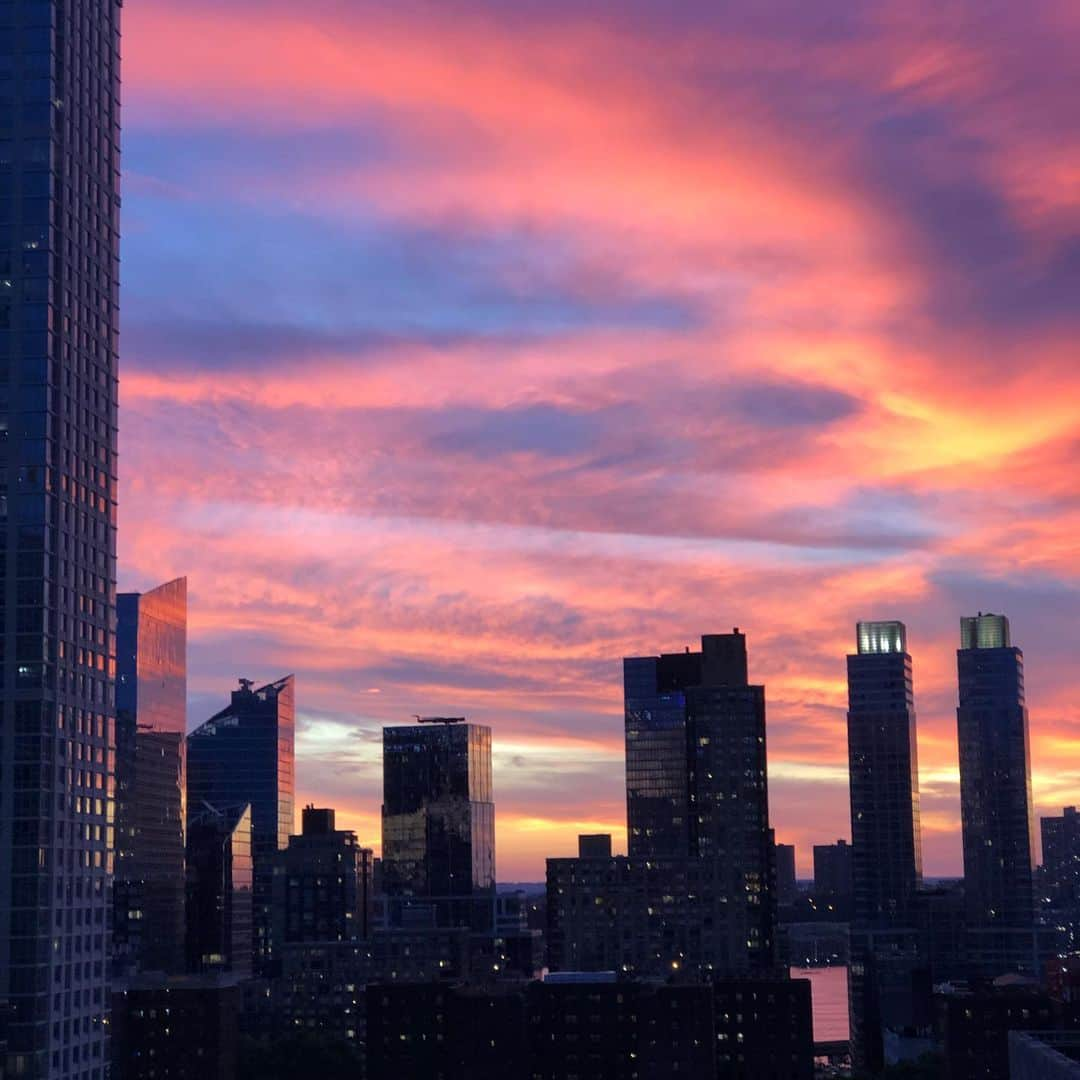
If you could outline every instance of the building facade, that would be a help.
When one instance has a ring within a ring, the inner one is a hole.
[[[795,902],[798,894],[796,871],[796,853],[794,845],[776,844],[776,885],[778,906],[788,906]]]
[[[252,972],[253,950],[254,893],[253,832],[250,804],[218,808],[208,807],[188,817],[187,858],[186,946],[188,970],[193,973],[233,973],[246,977]]]
[[[113,993],[114,1056],[111,1080],[236,1080],[238,1061],[239,1028],[242,1002],[240,981],[236,976],[218,975],[198,976],[133,976]]]
[[[1025,696],[1022,650],[1011,645],[1009,621],[1004,615],[981,614],[961,620],[961,647],[957,652],[959,684],[958,729],[965,892],[971,947],[986,975],[994,976],[1009,970],[1033,970],[1031,931],[1034,920],[1033,863],[1033,825],[1028,718]]]
[[[0,67],[10,74],[11,104],[0,111],[0,200],[8,214],[0,233],[0,367],[3,405],[2,608],[3,655],[0,672],[0,993],[12,1006],[7,1049],[10,1074],[33,1080],[96,1080],[107,1071],[113,818],[116,542],[120,25],[120,0],[86,0],[76,5],[39,0],[0,4]]]
[[[852,843],[850,850],[850,885],[853,899],[849,976],[849,1010],[853,1060],[857,1066],[873,1071],[886,1064],[889,1044],[920,1038],[930,1022],[923,987],[927,972],[918,925],[917,898],[922,868],[918,770],[912,667],[904,624],[895,620],[857,623],[857,652],[847,657],[849,701],[848,738]]]
[[[631,864],[655,857],[716,859],[721,865],[733,949],[746,948],[752,967],[768,967],[774,962],[776,909],[774,838],[769,824],[764,686],[749,684],[746,639],[737,629],[730,634],[703,636],[701,651],[624,660],[626,767],[629,850]]]
[[[294,830],[295,680],[291,675],[257,689],[250,680],[241,680],[240,689],[232,693],[230,705],[188,735],[188,819],[207,810],[250,803],[254,883],[253,959],[256,973],[272,973],[275,963],[272,936],[273,877],[279,851],[286,847]]]
[[[842,839],[833,844],[813,845],[814,885],[814,896],[819,898],[845,901],[850,901],[853,890],[853,869],[852,846]]]
[[[186,654],[187,602],[186,579],[180,578],[144,594],[123,594],[118,597],[116,720],[116,855],[114,885],[114,973],[121,976],[141,971],[176,973],[184,971],[186,775]]]
[[[860,622],[857,628],[857,652],[847,658],[849,702],[848,739],[852,838],[851,853],[851,877],[855,922],[867,926],[883,927],[910,925],[912,901],[921,882],[922,864],[918,768],[912,666],[903,622]]]
[[[491,763],[491,728],[452,720],[383,729],[382,884],[387,895],[429,899],[477,897],[492,893],[495,883],[495,842]]]
[[[335,830],[335,811],[308,806],[302,810],[302,834],[290,838],[287,848],[279,853],[274,882],[274,914],[277,924],[275,939],[281,943],[348,941],[368,937],[372,895],[372,850],[361,847],[354,832]]]
[[[1060,817],[1041,817],[1042,864],[1041,892],[1051,920],[1060,927],[1067,940],[1069,951],[1075,951],[1080,945],[1080,816],[1075,807],[1065,807]]]

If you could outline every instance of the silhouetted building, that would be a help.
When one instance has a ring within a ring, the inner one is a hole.
[[[449,721],[383,728],[384,800],[382,810],[382,885],[387,895],[428,899],[482,897],[494,890],[494,811],[491,776],[491,729],[485,726]]]
[[[518,988],[473,988],[430,983],[371,984],[367,991],[367,1043],[369,1080],[399,1080],[403,1077],[424,1077],[433,1080],[501,1080],[505,1077],[531,1077],[525,995]]]
[[[186,745],[186,643],[187,609],[186,579],[180,578],[144,594],[121,594],[118,598],[116,719],[116,856],[114,886],[114,971],[118,976],[148,970],[177,973],[184,971],[185,893]]]
[[[848,737],[852,846],[843,853],[850,861],[850,884],[853,904],[850,942],[849,999],[852,1053],[856,1066],[874,1072],[888,1062],[903,1041],[919,1043],[929,1025],[929,969],[921,950],[915,899],[921,880],[921,842],[918,771],[912,668],[904,624],[895,620],[857,623],[857,652],[847,658],[849,700]]]
[[[13,1008],[8,1033],[9,1072],[23,1080],[101,1080],[107,1067],[112,904],[117,478],[117,393],[120,137],[120,0],[90,0],[74,5],[52,0],[0,4],[0,68],[4,70],[0,167],[0,369],[3,373],[3,514],[0,520],[4,619],[0,620],[0,950],[0,994]]]
[[[547,964],[552,971],[622,971],[645,977],[664,977],[676,972],[703,977],[767,970],[773,962],[747,946],[747,938],[738,936],[743,924],[735,918],[729,898],[730,874],[719,860],[693,857],[637,858],[618,856],[610,858],[564,858],[547,860]]]
[[[814,876],[814,898],[829,899],[848,903],[852,896],[852,846],[842,839],[833,844],[813,846]]]
[[[696,857],[719,860],[726,880],[719,885],[730,911],[725,921],[734,945],[749,952],[751,969],[773,964],[776,914],[774,840],[769,825],[766,756],[765,687],[749,685],[745,635],[736,630],[732,634],[703,636],[701,652],[624,659],[626,774],[630,860]]]
[[[798,894],[796,874],[796,854],[794,845],[776,844],[776,883],[778,904],[782,906],[789,906],[794,902]]]
[[[128,979],[113,995],[113,1080],[235,1080],[238,1061],[238,1035],[242,998],[239,979],[235,976],[182,976],[165,978],[145,975]]]
[[[196,973],[220,971],[246,975],[252,971],[253,897],[252,817],[250,805],[220,808],[205,807],[202,813],[189,815],[187,842],[187,868],[186,943],[189,971]]]
[[[272,938],[272,898],[273,876],[279,850],[285,847],[294,829],[294,758],[295,712],[294,680],[292,675],[257,689],[249,680],[241,680],[240,689],[232,693],[230,705],[188,735],[188,813],[195,816],[207,808],[250,804],[253,870],[253,959],[255,972],[266,973],[274,969]]]
[[[1041,824],[1043,863],[1041,879],[1043,897],[1051,917],[1067,936],[1067,946],[1071,951],[1080,948],[1080,816],[1074,807],[1065,807],[1060,817],[1042,817]]]
[[[922,866],[916,728],[911,657],[907,650],[906,629],[901,622],[860,622],[857,627],[857,653],[847,657],[849,699],[848,737],[852,839],[851,870],[855,922],[866,926],[883,927],[911,925],[910,905],[921,880]]]
[[[944,1048],[945,1063],[944,1080],[1009,1080],[1009,1032],[1060,1030],[1065,1021],[1061,1005],[1038,990],[1037,984],[1003,979],[995,986],[975,991],[954,991],[936,995],[935,1002],[938,1013],[938,1025]]]
[[[622,1080],[685,1077],[707,1080],[715,1077],[712,987],[705,985],[663,985],[616,979],[610,974],[551,976],[547,980],[493,988],[405,984],[370,986],[368,992],[369,1077],[373,1080],[411,1076],[447,1080],[474,1080],[528,1077],[532,1080]]]
[[[961,620],[961,647],[957,652],[959,681],[958,729],[965,891],[973,964],[989,977],[1011,970],[1035,972],[1038,964],[1031,933],[1034,919],[1032,854],[1034,849],[1028,723],[1025,701],[1022,650],[1011,645],[1008,619],[1003,616],[981,614]]]
[[[302,811],[302,835],[290,837],[287,849],[278,854],[278,865],[274,880],[274,911],[278,924],[277,942],[284,943],[331,941],[344,941],[368,937],[371,901],[372,850],[361,847],[354,831],[336,831],[334,810],[307,806]]]
[[[717,1072],[719,1080],[812,1080],[814,1073],[814,1044],[812,1018],[811,982],[803,979],[719,979],[713,983]]]
[[[968,978],[969,972],[967,952],[968,944],[965,901],[962,881],[921,888],[914,901],[915,924],[919,932],[919,950],[934,984],[962,982]]]

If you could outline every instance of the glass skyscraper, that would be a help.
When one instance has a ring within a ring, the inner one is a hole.
[[[295,708],[294,679],[292,675],[257,689],[250,680],[241,680],[240,689],[232,693],[230,705],[188,735],[188,823],[206,810],[250,804],[253,875],[253,957],[256,974],[273,971],[272,914],[273,873],[279,850],[286,848],[294,827],[294,764]]]
[[[430,898],[466,897],[492,892],[495,884],[493,807],[490,727],[460,722],[436,722],[383,729],[384,797],[382,811],[382,869],[384,889],[388,895]]]
[[[0,510],[3,566],[0,755],[0,995],[12,1003],[7,1062],[11,1075],[33,1079],[96,1080],[107,1070],[113,818],[119,164],[119,0],[11,0],[0,5],[0,452]]]
[[[904,624],[897,621],[870,621],[857,623],[857,652],[847,658],[849,705],[847,718],[852,842],[850,853],[850,882],[854,899],[850,941],[849,1006],[853,1060],[859,1068],[875,1071],[885,1062],[886,1031],[895,1036],[918,1025],[916,989],[924,961],[921,955],[915,910],[916,897],[921,881],[921,842],[918,767],[912,667]]]
[[[774,839],[769,824],[766,751],[765,687],[749,684],[746,637],[737,630],[730,634],[703,636],[701,651],[624,659],[626,763],[629,851],[631,858],[686,857],[720,860],[724,873],[723,890],[731,906],[733,934],[751,955],[750,967],[768,967],[772,964],[776,915]]]
[[[116,858],[114,884],[114,970],[119,976],[143,971],[180,972],[184,966],[186,754],[186,662],[187,598],[186,579],[180,578],[143,594],[121,594],[118,598],[116,732]]]
[[[847,658],[849,709],[847,715],[852,839],[852,885],[854,896],[854,921],[863,926],[887,927],[911,925],[911,904],[921,881],[922,866],[918,766],[912,668],[904,623],[895,622],[860,622],[857,627],[857,652]]]
[[[1028,720],[1025,698],[1022,650],[1011,645],[1009,622],[1004,615],[981,614],[961,620],[961,647],[957,652],[959,685],[958,726],[965,891],[970,927],[1029,929],[1033,921],[1033,825]]]
[[[187,967],[196,974],[223,971],[246,976],[251,974],[253,959],[253,893],[252,816],[250,804],[229,807],[204,807],[201,812],[192,814],[188,823],[186,934]]]

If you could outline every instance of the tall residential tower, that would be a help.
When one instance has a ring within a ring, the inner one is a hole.
[[[852,884],[854,896],[854,922],[866,926],[909,926],[912,900],[921,881],[921,846],[918,769],[912,669],[912,659],[907,650],[905,624],[898,622],[860,622],[857,627],[857,652],[847,658],[849,699],[848,732],[852,842]]]
[[[0,113],[0,241],[0,483],[0,564],[3,568],[0,715],[0,999],[8,998],[14,1011],[8,1033],[8,1071],[24,1080],[98,1080],[107,1071],[113,812],[118,294],[120,0],[16,0],[0,5],[0,67],[10,95]]]
[[[1034,917],[1033,876],[1033,823],[1029,739],[1022,650],[1011,645],[1009,621],[1004,615],[981,614],[961,620],[961,646],[957,653],[959,686],[958,726],[965,895],[973,961],[987,974],[997,975],[1012,969],[1036,969],[1039,963],[1032,954],[1031,933]]]

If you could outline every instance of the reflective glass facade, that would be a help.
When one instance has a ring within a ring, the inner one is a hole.
[[[382,869],[384,890],[390,895],[424,897],[465,897],[494,890],[494,813],[491,760],[491,728],[479,725],[459,723],[384,728],[383,737],[384,800],[382,810]]]
[[[852,834],[852,882],[855,922],[862,927],[900,927],[912,925],[911,905],[922,876],[919,786],[912,660],[906,649],[906,628],[899,622],[858,623],[857,632],[858,652],[847,657],[849,707],[847,716]]]
[[[973,927],[1030,928],[1033,920],[1033,827],[1028,720],[1024,688],[1023,653],[1010,645],[1008,621],[1002,616],[985,615],[962,620],[962,648],[957,652],[959,685],[958,726],[964,866],[969,925]]]
[[[0,536],[2,653],[0,663],[0,991],[13,1005],[7,1064],[16,1077],[102,1078],[109,1055],[107,1037],[113,831],[112,778],[115,658],[115,579],[119,138],[119,1],[112,0],[8,0],[0,4]]]
[[[254,907],[253,954],[256,972],[271,972],[274,962],[272,935],[272,896],[274,868],[279,850],[286,847],[294,826],[295,693],[293,676],[289,676],[257,689],[248,680],[242,680],[240,689],[232,693],[231,704],[188,735],[188,823],[209,807],[217,808],[251,803]]]
[[[251,974],[253,955],[253,830],[251,806],[245,804],[225,808],[206,807],[199,813],[192,814],[188,822],[187,851],[187,942],[188,968],[193,972],[227,971],[242,975]]]
[[[118,597],[116,733],[116,858],[114,884],[114,972],[122,976],[142,971],[179,972],[184,969],[184,882],[186,795],[186,671],[187,583],[183,577],[144,594],[122,594]]]
[[[750,969],[773,964],[776,913],[775,856],[768,812],[764,686],[749,685],[745,635],[738,633],[703,636],[701,651],[624,660],[625,720],[629,848],[631,859],[689,858],[718,859],[724,880],[726,948],[731,956],[746,953]]]

